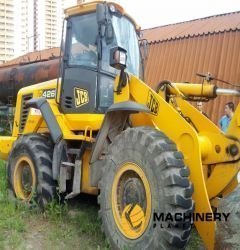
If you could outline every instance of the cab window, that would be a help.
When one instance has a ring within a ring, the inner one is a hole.
[[[97,33],[98,31],[96,19],[96,15],[93,13],[91,14],[87,14],[82,16],[72,17],[71,20],[72,25],[70,43],[69,59],[68,63],[71,67],[75,65],[78,66],[97,67]]]

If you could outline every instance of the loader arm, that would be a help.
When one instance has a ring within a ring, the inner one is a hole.
[[[233,132],[225,134],[210,120],[205,116],[199,112],[188,102],[178,97],[177,103],[186,117],[190,117],[192,122],[195,126],[198,131],[198,137],[202,159],[202,163],[208,195],[209,200],[211,200],[218,196],[225,196],[228,192],[226,190],[235,188],[237,185],[237,175],[239,171],[239,157],[240,147],[239,143],[238,136],[240,130],[235,121],[233,123],[235,128]],[[239,116],[236,111],[234,120]]]

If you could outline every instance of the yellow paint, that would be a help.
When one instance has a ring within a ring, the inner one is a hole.
[[[228,135],[235,138],[237,140],[239,140],[240,136],[240,103],[239,103],[234,113],[234,116],[233,116],[226,133]]]
[[[0,136],[0,158],[1,160],[5,160],[5,162],[8,158],[10,152],[12,148],[13,144],[17,139],[17,137],[5,136]]]
[[[42,97],[43,90],[52,89],[56,88],[57,79],[53,79],[55,80],[52,80],[41,83],[23,88],[18,92],[17,99],[16,109],[15,114],[13,127],[13,131],[12,135],[16,137],[20,134],[20,122],[22,102],[22,96],[30,94],[33,94],[33,98]],[[24,134],[32,132],[36,132],[42,121],[42,117],[39,115],[34,114],[31,112],[29,112],[28,118],[26,123],[27,125],[24,130],[23,133]]]
[[[136,239],[140,237],[144,233],[146,229],[149,224],[151,215],[151,192],[149,183],[147,178],[145,174],[141,168],[137,164],[129,162],[124,164],[120,166],[115,174],[111,192],[112,209],[115,222],[118,228],[124,236],[130,239]],[[128,204],[124,207],[122,211],[120,210],[119,199],[122,200],[118,193],[120,179],[126,174],[127,176],[128,171],[133,171],[139,177],[143,184],[145,192],[146,198],[146,211],[143,211],[143,209],[139,204],[133,205],[135,204]],[[129,212],[129,218],[132,224],[127,220],[125,212]]]
[[[121,224],[122,230],[128,238],[133,239],[138,238],[138,235],[142,232],[144,232],[145,218],[144,212],[142,208],[142,207],[137,204],[132,208],[132,204],[128,204],[123,210],[122,214],[120,218],[120,222]],[[130,224],[125,215],[126,213],[130,213],[128,212],[132,209],[130,216],[130,219],[132,223],[132,225]],[[136,229],[134,231],[132,227],[136,227]]]
[[[114,82],[114,93],[115,91],[114,98],[114,103],[117,103],[127,101],[130,99],[129,87],[128,83],[123,89],[122,87],[121,94],[118,94],[116,93],[118,84],[119,82],[119,76],[117,76]]]
[[[208,192],[208,196],[210,200],[220,194],[224,189],[228,187],[228,186],[236,177],[240,169],[240,165],[239,162],[235,162],[237,163],[228,163],[220,164],[216,165],[206,183],[206,185]]]
[[[203,84],[181,83],[174,83],[172,84],[174,88],[170,87],[169,86],[170,93],[179,95],[183,94],[185,96],[203,96],[212,98],[215,97],[215,85],[206,84],[202,85]],[[179,94],[180,92],[181,94]]]
[[[199,135],[198,137],[200,148],[202,159],[203,160],[204,160],[208,157],[210,156],[210,152],[214,151],[213,150],[213,146],[210,139],[206,136],[205,135],[203,136]]]
[[[22,200],[26,201],[30,201],[33,196],[34,193],[36,188],[36,175],[33,163],[31,159],[29,157],[25,156],[21,156],[17,161],[15,164],[13,176],[13,186],[16,197]],[[32,181],[31,191],[27,192],[25,191],[23,186],[22,183],[23,171],[26,167],[30,169]]]
[[[238,185],[238,181],[237,174],[233,179],[222,192],[222,196],[224,197],[231,193]]]
[[[65,12],[65,18],[76,15],[81,15],[93,12],[97,11],[96,10],[96,5],[100,3],[106,3],[106,1],[92,1],[92,2],[81,4],[66,9]],[[141,28],[140,26],[136,24],[135,20],[128,14],[125,11],[120,5],[114,2],[107,2],[109,6],[111,4],[115,6],[116,10],[120,11],[121,14],[129,18],[131,21],[135,26],[136,30],[141,30]]]
[[[91,151],[87,150],[84,154],[83,156],[82,163],[82,170],[81,187],[81,192],[89,194],[96,195],[98,194],[98,188],[94,187],[93,188],[90,184],[90,167],[89,163],[90,155]]]

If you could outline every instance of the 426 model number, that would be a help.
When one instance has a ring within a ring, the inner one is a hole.
[[[56,96],[56,89],[49,89],[47,90],[43,90],[42,95],[42,97],[45,97],[47,99],[54,99]]]

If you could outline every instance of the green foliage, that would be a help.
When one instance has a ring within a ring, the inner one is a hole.
[[[11,107],[2,105],[0,105],[0,135],[11,135],[12,131],[13,120],[14,120],[15,107]]]
[[[21,240],[21,236],[26,230],[25,224],[23,219],[26,215],[25,207],[24,209],[18,202],[13,202],[9,199],[8,195],[7,182],[7,177],[6,168],[4,162],[0,161],[0,236],[0,246],[5,246],[2,248],[15,248],[19,244]]]
[[[60,202],[55,200],[48,204],[46,208],[45,207],[44,216],[48,219],[49,219],[53,221],[63,220],[66,215],[67,215],[68,209],[67,203],[65,201],[62,205]]]
[[[2,161],[0,161],[0,203],[5,202],[6,202],[7,198],[7,176],[4,162]]]
[[[0,249],[45,249],[49,250],[56,249],[96,249],[100,250],[111,249],[109,243],[105,238],[101,231],[101,224],[97,216],[99,207],[96,205],[96,201],[90,200],[83,196],[78,200],[71,202],[62,204],[56,201],[52,202],[48,205],[43,214],[35,205],[30,207],[26,204],[13,198],[8,192],[7,181],[7,174],[4,162],[0,162]],[[198,249],[202,244],[195,230],[193,231],[192,236],[187,249]]]
[[[204,249],[206,248],[203,247],[203,243],[197,232],[195,227],[194,226],[191,233],[191,237],[188,244],[186,248],[186,250]]]
[[[7,174],[6,167],[4,162],[0,161],[0,249],[25,249],[29,246],[34,248],[41,249],[53,249],[108,249],[108,245],[100,229],[100,223],[97,218],[98,205],[89,203],[84,198],[82,202],[77,201],[77,207],[75,203],[68,205],[65,201],[63,204],[57,201],[52,202],[48,205],[43,213],[36,207],[36,204],[29,205],[20,201],[15,199],[13,195],[8,191]]]

